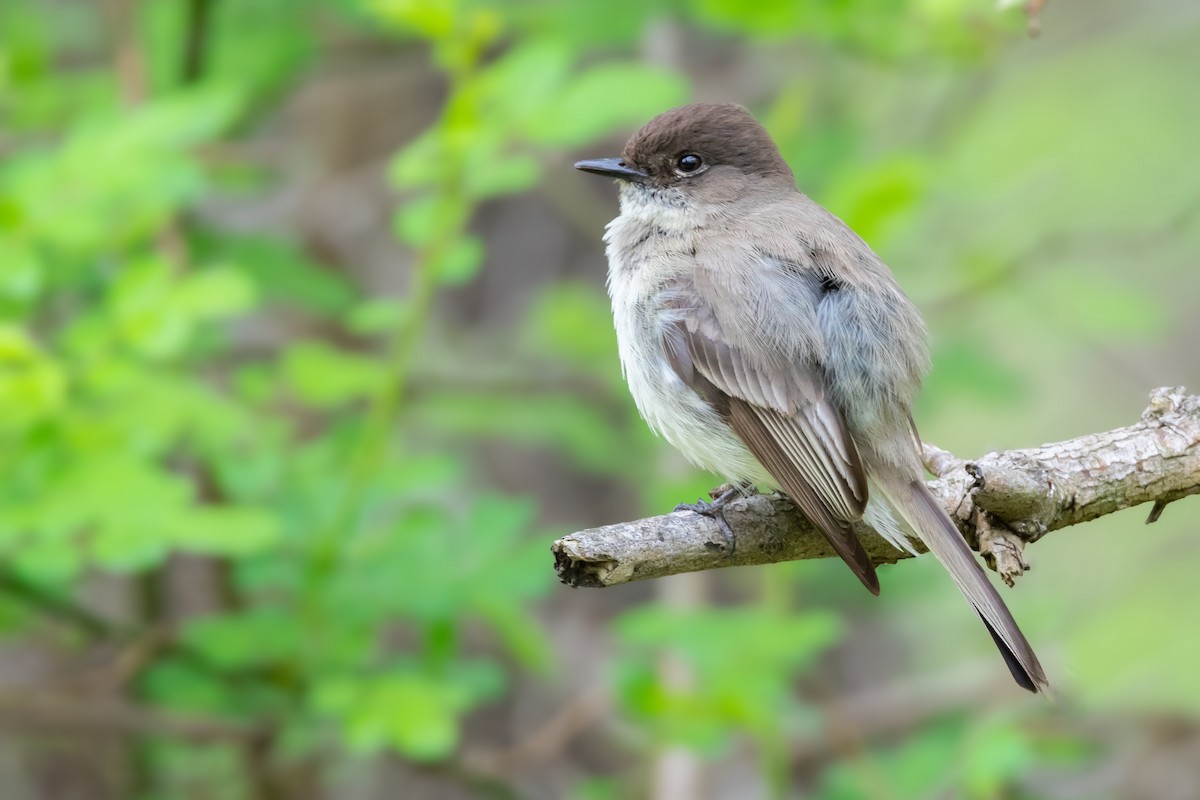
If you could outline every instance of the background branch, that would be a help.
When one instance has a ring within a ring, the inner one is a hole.
[[[1155,389],[1140,420],[1131,426],[1028,449],[991,453],[966,463],[937,448],[927,447],[926,460],[938,477],[929,485],[970,542],[1009,585],[1027,568],[1022,555],[1024,545],[1052,531],[1147,502],[1155,503],[1147,522],[1155,521],[1165,505],[1200,490],[1200,398],[1178,387]],[[696,570],[834,556],[822,535],[806,521],[787,498],[774,493],[740,499],[726,507],[726,516],[737,537],[736,552],[726,553],[717,523],[689,511],[579,531],[553,542],[559,580],[569,585],[599,587]],[[906,557],[863,524],[855,528],[876,563],[891,563]]]
[[[238,719],[175,713],[131,704],[126,701],[109,698],[58,696],[26,689],[0,689],[0,728],[23,731],[40,730],[67,731],[74,734],[132,735],[180,739],[197,743],[230,741],[253,742],[265,735],[266,731]]]

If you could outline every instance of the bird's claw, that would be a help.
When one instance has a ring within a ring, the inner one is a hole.
[[[679,503],[673,511],[688,511],[705,516],[715,521],[725,538],[725,547],[727,554],[732,555],[736,549],[736,538],[733,531],[724,515],[724,508],[726,504],[740,493],[740,488],[732,487],[710,502],[699,498],[696,503]]]

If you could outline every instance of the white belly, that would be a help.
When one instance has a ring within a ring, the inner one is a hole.
[[[668,441],[692,463],[731,482],[749,482],[764,488],[775,487],[775,483],[729,426],[704,399],[680,380],[661,351],[661,340],[650,331],[630,332],[625,336],[617,333],[626,380],[637,407],[651,429]]]
[[[662,287],[695,266],[688,262],[691,240],[699,214],[677,205],[651,202],[634,186],[621,186],[622,214],[608,225],[605,238],[608,244],[609,270],[608,283],[623,374],[641,415],[653,431],[667,440],[692,463],[731,482],[747,482],[774,487],[772,479],[714,409],[676,375],[666,356],[662,335],[664,326],[672,321],[674,312],[663,306]]]
[[[656,309],[651,287],[645,287],[651,294],[643,293],[638,273],[610,276],[610,287],[620,358],[625,379],[640,414],[654,432],[668,441],[692,463],[731,482],[748,482],[766,489],[778,485],[709,403],[679,378],[667,359],[662,338],[663,326],[671,321],[670,311]]]

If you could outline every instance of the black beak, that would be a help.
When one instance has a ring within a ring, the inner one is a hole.
[[[639,182],[649,178],[648,174],[628,164],[622,158],[604,158],[600,159],[582,160],[575,163],[575,168],[584,171],[621,180]]]

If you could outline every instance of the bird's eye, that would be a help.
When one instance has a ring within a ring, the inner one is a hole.
[[[700,156],[692,153],[685,153],[677,158],[675,166],[677,173],[683,175],[694,174],[700,170],[704,165],[703,161]]]

